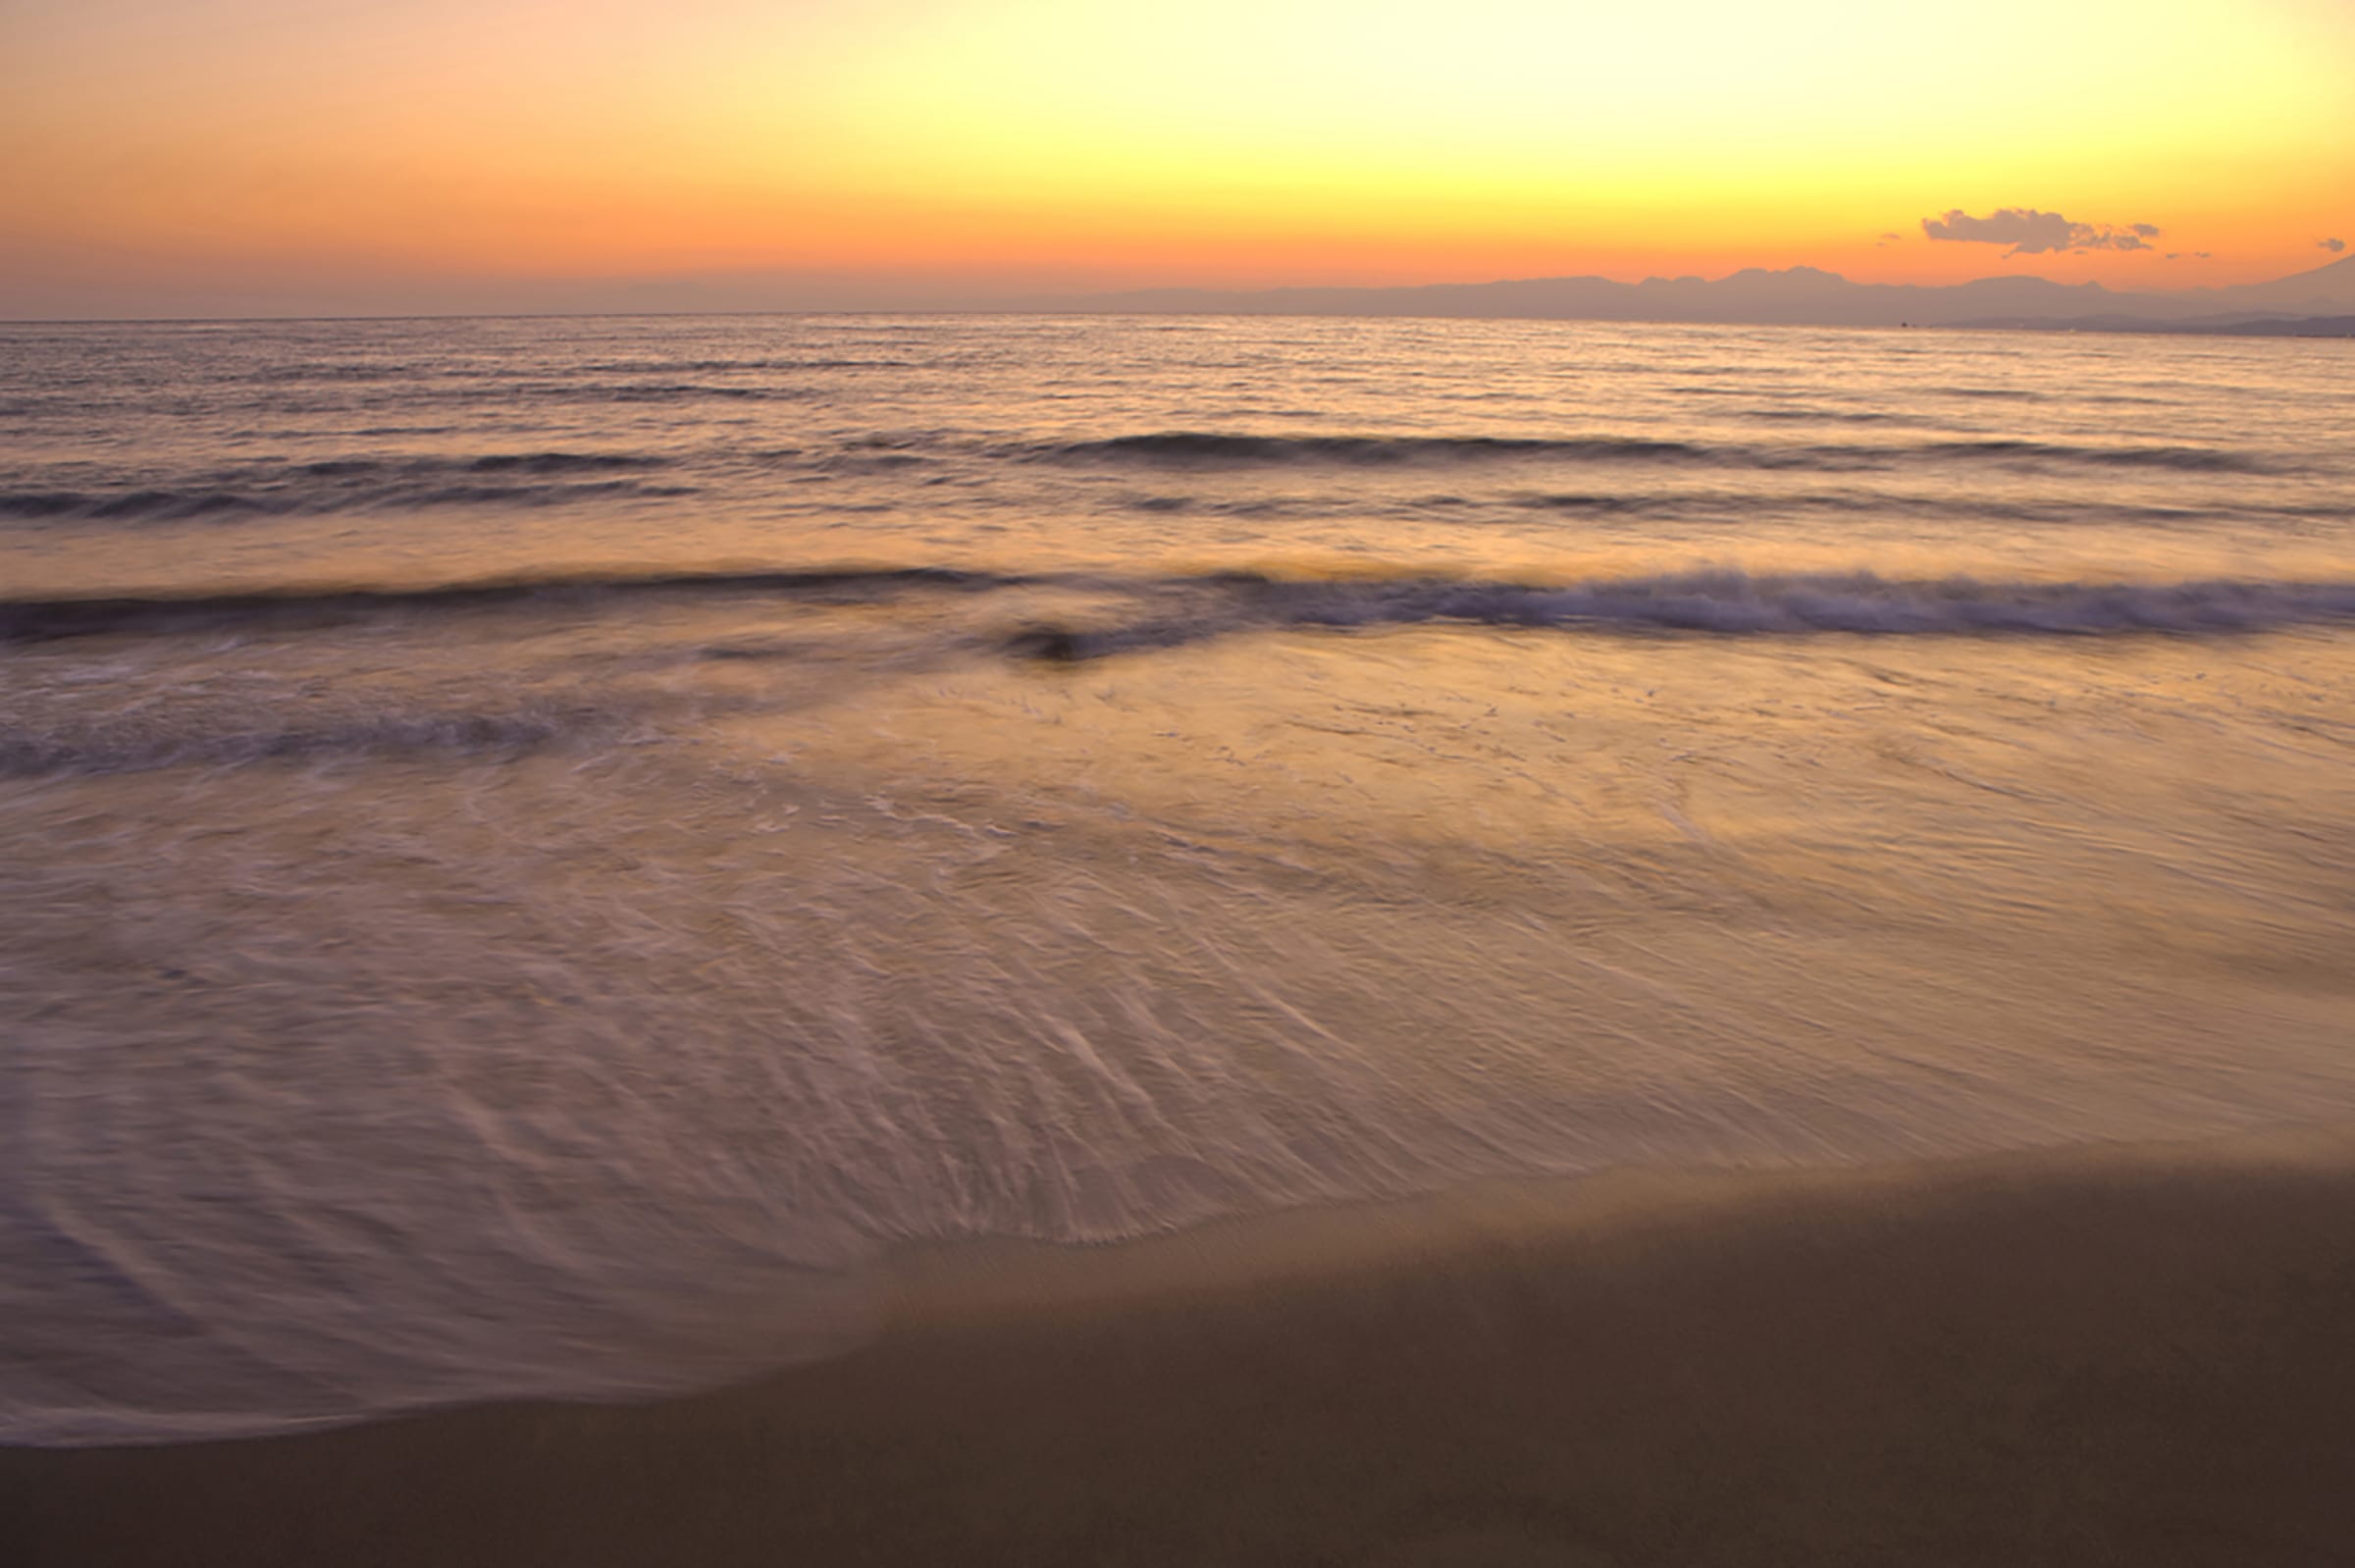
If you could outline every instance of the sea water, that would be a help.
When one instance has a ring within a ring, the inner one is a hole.
[[[1103,1242],[1230,1216],[1615,1167],[1836,1165],[2290,1126],[2355,1112],[2355,346],[2322,341],[1422,321],[742,317],[0,327],[0,1441],[82,1444],[269,1431],[456,1400],[647,1394],[834,1351],[858,1339],[886,1249],[980,1235]]]

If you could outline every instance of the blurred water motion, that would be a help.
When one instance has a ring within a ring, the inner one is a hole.
[[[2355,1110],[2348,915],[2355,910],[2355,498],[2342,344],[1465,323],[752,319],[0,329],[9,449],[0,477],[0,1285],[8,1440],[77,1442],[253,1431],[497,1393],[643,1391],[829,1351],[860,1333],[877,1250],[906,1238],[1124,1236],[1230,1214],[1634,1163],[1838,1163],[2287,1125]]]

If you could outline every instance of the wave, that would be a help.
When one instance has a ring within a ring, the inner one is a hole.
[[[1028,626],[1007,638],[1007,653],[1062,663],[1177,645],[1256,629],[1306,628],[1347,629],[1430,623],[1719,636],[1848,634],[1882,636],[1980,636],[2228,635],[2355,620],[2355,582],[2213,581],[2161,584],[1887,579],[1869,574],[1756,576],[1736,572],[1696,572],[1607,580],[1561,586],[1471,581],[1328,582],[1240,579],[1222,613],[1143,619],[1133,623],[1092,627]]]
[[[556,485],[455,485],[416,490],[374,498],[365,504],[377,506],[504,505],[545,506],[585,499],[621,497],[673,498],[698,494],[696,487],[643,484],[627,481],[609,480]]]
[[[2192,472],[2266,473],[2277,471],[2274,461],[2257,453],[2186,445],[2098,446],[2017,440],[1948,441],[1902,444],[1757,445],[1630,438],[1290,436],[1177,431],[1000,448],[1007,455],[1026,460],[1077,465],[1122,465],[1154,468],[1259,467],[1277,465],[1374,466],[1456,464],[1482,462],[1634,463],[1840,471],[1945,462],[2023,462],[2170,469]]]
[[[449,380],[460,373],[427,364],[412,362],[352,361],[315,361],[261,366],[225,379],[252,385],[279,386],[326,383],[352,384],[413,383],[431,380]]]
[[[199,488],[183,490],[142,490],[106,494],[60,491],[0,492],[0,517],[26,519],[78,519],[112,521],[170,521],[246,513],[281,512],[288,508],[269,497]]]
[[[340,625],[373,615],[553,603],[588,603],[634,595],[708,592],[836,596],[866,600],[918,589],[973,591],[1029,584],[1044,578],[935,567],[911,567],[654,573],[639,575],[557,575],[413,588],[376,587],[212,595],[0,600],[0,643],[41,641],[95,635],[162,635]]]
[[[1734,417],[1765,423],[1834,423],[1874,424],[1907,422],[1907,416],[1881,412],[1786,406],[1782,407],[1763,407],[1735,411]]]
[[[618,496],[665,497],[694,494],[691,488],[651,484],[625,475],[668,468],[671,459],[649,454],[548,451],[449,457],[349,457],[294,463],[260,463],[165,484],[123,489],[0,491],[0,519],[161,522],[456,504],[544,505]]]
[[[1149,466],[1227,466],[1306,463],[1373,465],[1558,457],[1597,460],[1707,461],[1711,449],[1685,442],[1633,439],[1571,440],[1475,437],[1280,437],[1200,432],[1167,432],[1010,448],[1010,455],[1044,461],[1072,463],[1130,463]]]
[[[2025,459],[2087,463],[2108,466],[2148,467],[2199,472],[2267,473],[2277,471],[2273,463],[2258,455],[2216,448],[2175,445],[2156,446],[2086,446],[2013,440],[1926,444],[1915,450],[1934,458],[1986,459]]]
[[[541,400],[630,403],[710,400],[737,401],[798,401],[816,395],[809,388],[652,381],[623,383],[532,383],[510,386],[492,384],[481,389],[482,393],[501,398],[521,397]]]
[[[1432,622],[1727,635],[1800,634],[2087,636],[2117,634],[2226,635],[2355,620],[2355,581],[2214,579],[2172,583],[1888,578],[1869,573],[1752,574],[1731,570],[1675,572],[1561,584],[1429,578],[1377,580],[1276,577],[1241,571],[1138,578],[1075,573],[1020,573],[917,566],[544,577],[415,588],[364,588],[189,597],[0,600],[0,642],[331,626],[373,615],[553,604],[594,607],[647,595],[764,595],[874,603],[911,592],[985,593],[1022,587],[1057,586],[1122,592],[1150,608],[1164,601],[1180,607],[1110,627],[1029,626],[1008,638],[1009,651],[1052,658],[1090,657],[1134,647],[1165,646],[1258,627],[1353,628]]]
[[[1874,518],[1940,518],[1966,525],[2013,521],[2071,526],[2206,524],[2224,518],[2346,521],[2355,518],[2355,497],[2343,504],[2271,505],[2237,501],[2228,507],[2202,505],[2189,498],[2171,504],[2106,498],[2082,500],[2011,495],[2000,497],[1976,491],[1895,495],[1866,489],[1792,492],[1775,495],[1768,503],[1741,486],[1714,488],[1680,485],[1651,491],[1524,492],[1494,498],[1521,510],[1597,515],[1636,514],[1690,518],[1703,515],[1755,522],[1761,518],[1811,515]],[[1345,516],[1343,500],[1329,509]]]
[[[637,361],[619,360],[588,363],[580,368],[583,374],[638,376],[692,376],[717,373],[778,371],[790,372],[858,369],[921,369],[919,362],[901,358],[814,357],[757,357]]]
[[[470,712],[377,715],[309,727],[271,727],[191,733],[91,733],[46,736],[16,730],[0,735],[0,778],[131,773],[180,766],[218,767],[268,761],[316,761],[336,757],[430,752],[515,758],[566,739],[612,727],[614,717],[583,709],[575,711]]]
[[[544,451],[519,453],[494,453],[465,457],[417,457],[331,459],[292,465],[291,472],[324,477],[348,477],[454,472],[461,473],[522,473],[535,475],[654,469],[669,466],[671,459],[651,454],[588,452]]]
[[[285,491],[145,490],[112,495],[66,492],[0,493],[0,517],[52,521],[173,522],[353,510],[458,505],[547,506],[596,498],[683,497],[697,493],[692,487],[646,485],[628,481],[611,480],[580,483],[532,485],[459,484],[386,488],[371,492],[340,491],[330,496]]]

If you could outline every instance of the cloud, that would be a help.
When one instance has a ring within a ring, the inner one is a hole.
[[[1947,211],[1941,218],[1921,220],[1921,231],[1933,240],[2009,244],[2007,255],[2039,254],[2086,250],[2148,250],[2148,240],[2162,235],[2160,227],[2142,222],[2121,227],[2074,222],[2059,214],[2019,208],[2003,208],[1985,217],[1974,217],[1959,209]]]
[[[2335,254],[2344,251],[2347,247],[2347,241],[2337,237],[2329,237],[2316,241],[2319,247]]]

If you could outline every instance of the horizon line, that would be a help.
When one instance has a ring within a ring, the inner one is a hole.
[[[1908,289],[1929,294],[1953,293],[1986,285],[2039,285],[2068,292],[2106,295],[2123,302],[2145,297],[2182,301],[2273,287],[2355,263],[2352,255],[2276,278],[2238,285],[2119,289],[2094,280],[2069,285],[2036,273],[1991,274],[1949,284],[1859,282],[1838,272],[1801,262],[1781,269],[1749,264],[1718,276],[1650,274],[1633,281],[1587,273],[1395,284],[1294,283],[1252,287],[1178,284],[958,297],[942,302],[864,306],[695,306],[588,309],[549,308],[270,312],[265,309],[233,314],[0,315],[0,326],[209,325],[261,322],[679,318],[763,316],[1170,315],[1166,310],[1089,307],[1160,295],[1189,295],[1239,300],[1297,294],[1388,295],[1578,284],[1638,290],[1653,285],[1720,287],[1748,277],[1781,279],[1803,274],[1853,289]],[[728,281],[751,282],[779,275],[749,269],[741,272],[574,281],[539,280],[540,287],[646,288],[688,287]],[[1663,320],[1656,325],[1839,327],[1860,330],[2051,330],[2031,322],[1978,323],[1752,322]],[[1434,311],[1441,319],[1596,320],[1639,322],[1643,317],[1482,317]],[[1267,317],[1289,312],[1205,309],[1181,314]],[[1316,310],[1297,313],[1347,319],[1349,310]],[[1387,319],[1413,319],[1416,311],[1369,313]],[[2322,319],[2309,312],[2276,310],[2276,317]],[[480,280],[475,286],[497,287],[497,280]]]

